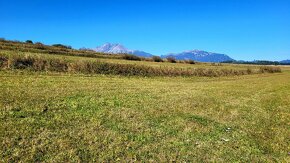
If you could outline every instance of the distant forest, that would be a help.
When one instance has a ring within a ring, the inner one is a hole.
[[[234,60],[230,61],[226,61],[221,63],[226,63],[241,64],[246,64],[261,65],[290,65],[290,63],[284,63],[276,61],[269,61],[263,60],[247,61],[239,61]]]

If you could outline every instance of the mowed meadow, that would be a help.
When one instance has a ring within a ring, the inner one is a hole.
[[[22,50],[20,46],[13,45],[10,49],[2,47],[0,51],[2,60],[0,74],[0,162],[119,162],[139,161],[166,162],[170,161],[185,162],[289,162],[290,142],[290,67],[284,66],[269,66],[196,63],[197,64],[142,61],[132,61],[114,58],[114,56],[107,58],[101,55],[79,56],[56,54],[32,49],[36,52]],[[80,62],[94,62],[98,63],[89,72],[82,68],[78,71],[70,71],[69,64]],[[107,65],[126,65],[127,71],[108,71],[99,67],[100,63]],[[43,63],[43,68],[35,67],[36,63],[46,60],[61,61],[68,69],[51,69],[58,67],[51,61]],[[156,71],[155,75],[143,74]],[[197,69],[203,73],[196,73]],[[135,73],[129,74],[133,69]]]

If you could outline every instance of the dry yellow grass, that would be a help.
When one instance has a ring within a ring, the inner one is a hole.
[[[86,74],[76,73],[37,72],[28,70],[0,69],[0,162],[120,162],[138,161],[167,162],[171,161],[184,162],[283,162],[289,161],[290,143],[289,137],[290,133],[290,66],[278,66],[282,68],[282,73],[270,74],[260,74],[225,77],[148,77]],[[199,63],[193,65],[180,63],[133,61],[109,58],[94,58],[46,54],[55,48],[47,47],[45,53],[36,53],[44,50],[23,46],[23,50],[34,51],[34,53],[19,52],[14,49],[21,48],[22,43],[14,43],[0,47],[13,50],[9,51],[0,50],[0,56],[25,55],[48,59],[55,59],[65,62],[75,62],[99,61],[107,63],[150,66],[148,67],[188,69],[199,68],[219,70],[224,69],[245,70],[249,68],[258,71],[260,66],[244,65]],[[57,54],[67,49],[57,49]],[[74,50],[68,50],[74,54],[79,52]]]

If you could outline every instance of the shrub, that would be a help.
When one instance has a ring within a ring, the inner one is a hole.
[[[246,74],[252,74],[253,73],[252,69],[248,68],[247,68],[246,72],[248,73]]]
[[[15,56],[11,58],[10,57],[9,63],[9,67],[16,69],[24,69],[30,67],[32,67],[35,60],[35,59],[29,56],[22,57],[20,56]]]
[[[0,56],[0,67],[4,67],[8,60],[8,58],[3,56]]]
[[[36,42],[35,45],[36,50],[37,49],[41,49],[41,50],[45,49],[44,43],[43,45],[41,42]]]
[[[68,68],[68,64],[65,60],[59,59],[48,59],[45,65],[45,70],[50,71],[63,72],[67,72]]]
[[[222,64],[220,63],[211,63],[212,66],[222,66]]]
[[[83,47],[84,48],[79,48],[80,51],[87,52],[96,52],[92,49]]]
[[[38,58],[39,59],[35,59],[33,65],[33,69],[37,71],[40,71],[47,70],[48,67],[47,60],[45,60]]]
[[[262,66],[262,68],[261,66],[259,70],[261,74],[262,73],[266,73],[264,72],[273,73],[279,72],[280,73],[281,72],[281,68],[280,67],[268,66]]]
[[[176,63],[176,59],[173,57],[168,57],[166,58],[168,62],[172,63]]]
[[[185,63],[190,64],[195,64],[195,61],[193,60],[185,60]]]
[[[13,57],[0,56],[0,68],[19,69],[28,69],[36,71],[47,71],[68,72],[72,72],[94,74],[108,74],[130,76],[136,75],[139,76],[202,76],[213,77],[235,75],[243,75],[253,73],[253,71],[249,68],[246,70],[224,69],[213,69],[199,68],[193,69],[191,68],[187,69],[167,67],[154,67],[141,65],[109,63],[97,61],[68,61],[64,59],[60,58],[44,58],[27,55],[27,56],[14,55]],[[267,66],[269,67],[260,67],[260,74],[268,72],[270,73],[281,72],[281,69],[278,67]]]
[[[123,55],[122,59],[123,57],[123,59],[130,60],[141,61],[141,58],[137,56],[130,54],[127,54]]]
[[[52,46],[66,49],[72,49],[72,47],[70,46],[65,45],[61,44],[53,44]]]
[[[153,62],[153,59],[151,58],[142,58],[143,61]]]
[[[162,58],[158,56],[153,56],[152,58],[154,62],[163,62]]]
[[[29,44],[33,44],[33,41],[29,40],[24,41]]]

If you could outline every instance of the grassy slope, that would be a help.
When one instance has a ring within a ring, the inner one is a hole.
[[[227,161],[258,162],[273,161],[284,162],[288,160],[290,130],[289,126],[290,90],[290,75],[289,70],[279,74],[250,75],[235,77],[209,78],[200,77],[184,78],[179,77],[171,78],[148,78],[109,76],[98,75],[94,76],[34,73],[26,72],[20,73],[9,71],[0,71],[0,152],[0,162],[17,161],[54,161],[119,160],[164,160]]]
[[[227,69],[246,70],[247,68],[256,69],[260,69],[258,68],[262,66],[254,65],[249,65],[229,64],[223,63],[222,66],[218,65],[219,64],[203,63],[192,64],[178,63],[161,62],[143,61],[136,61],[119,59],[103,58],[94,58],[86,57],[72,56],[58,55],[54,54],[54,55],[50,54],[40,53],[20,52],[15,53],[14,51],[0,50],[0,56],[7,56],[18,55],[23,56],[27,55],[40,57],[43,58],[50,58],[61,59],[71,61],[99,61],[111,63],[124,64],[133,64],[149,66],[156,67],[168,67],[185,69],[190,68],[197,68],[218,69]],[[283,66],[286,68],[290,69],[290,67],[288,66]]]

